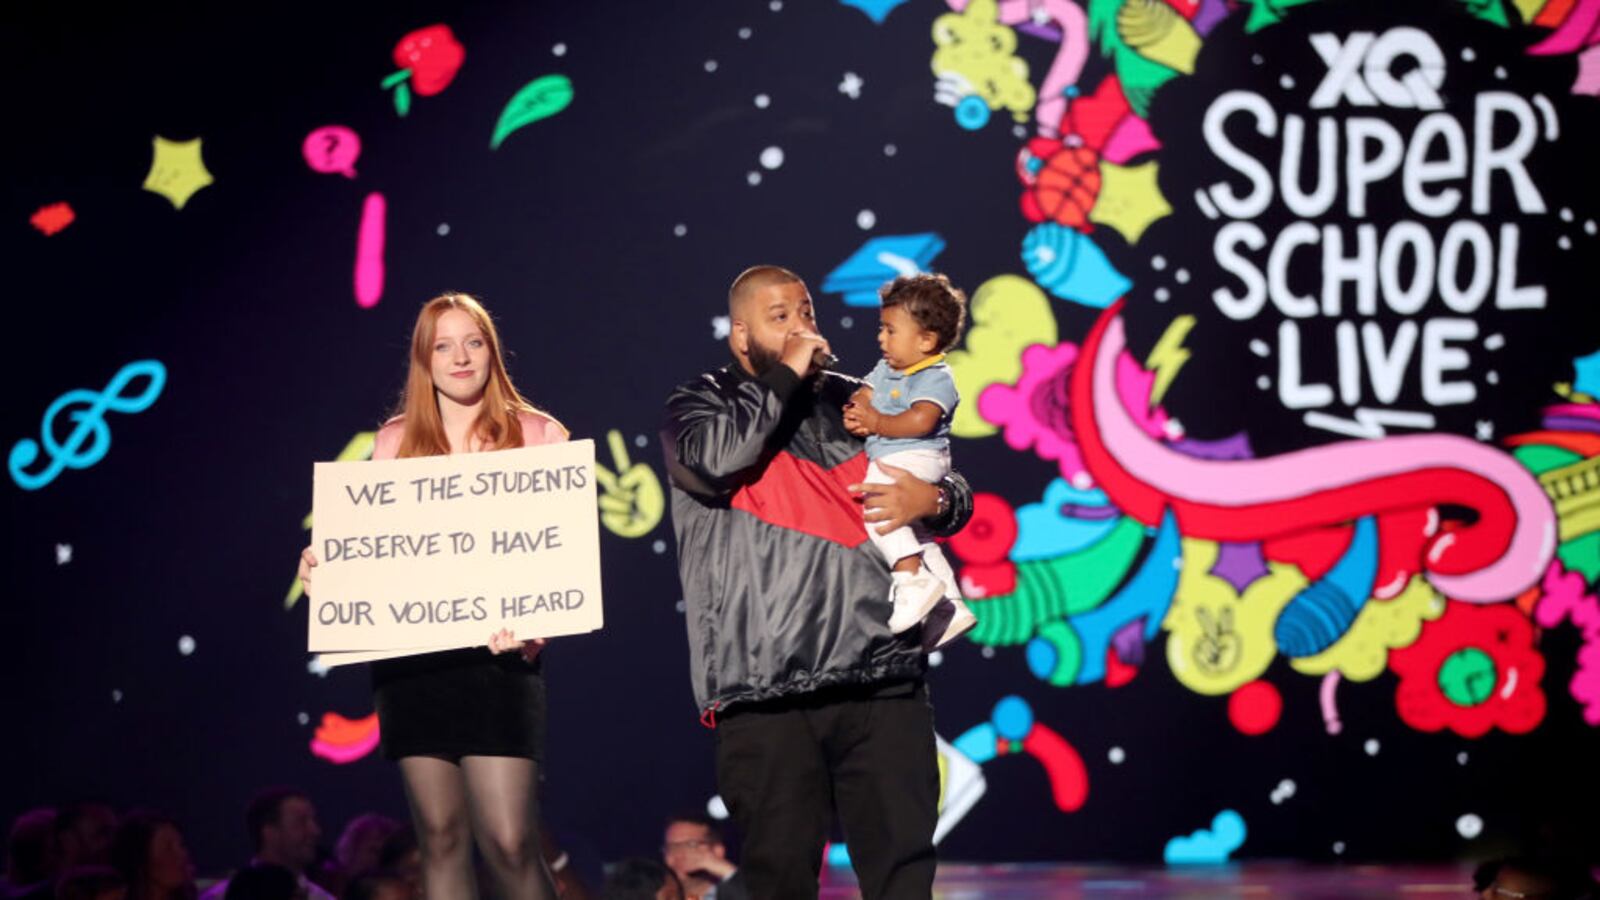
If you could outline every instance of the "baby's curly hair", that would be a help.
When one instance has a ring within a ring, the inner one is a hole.
[[[938,352],[945,352],[952,348],[960,338],[965,322],[967,299],[965,294],[953,285],[947,276],[935,273],[900,276],[879,291],[883,308],[904,307],[906,311],[920,327],[935,334],[938,339]]]

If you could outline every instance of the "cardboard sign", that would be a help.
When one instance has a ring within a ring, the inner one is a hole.
[[[501,451],[392,460],[316,463],[314,477],[312,549],[318,558],[309,610],[308,649],[335,665],[342,651],[359,651],[363,660],[485,644],[490,634],[507,627],[521,640],[595,631],[603,625],[593,441],[582,440]]]

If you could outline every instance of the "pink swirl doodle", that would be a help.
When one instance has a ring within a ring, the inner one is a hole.
[[[1407,435],[1376,441],[1346,441],[1252,461],[1215,461],[1191,458],[1151,439],[1120,399],[1115,369],[1126,348],[1120,301],[1104,312],[1082,348],[1091,365],[1074,367],[1071,390],[1072,425],[1085,466],[1115,505],[1139,520],[1153,525],[1170,506],[1186,535],[1214,540],[1252,540],[1346,522],[1361,516],[1451,504],[1475,511],[1472,523],[1454,523],[1427,537],[1419,563],[1436,589],[1450,597],[1478,604],[1508,600],[1539,581],[1554,554],[1557,534],[1555,512],[1533,476],[1509,455],[1464,437],[1452,435]]]

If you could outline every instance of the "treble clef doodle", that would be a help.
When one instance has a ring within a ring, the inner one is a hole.
[[[15,482],[25,490],[36,490],[51,482],[66,468],[84,469],[100,461],[109,450],[111,435],[104,418],[107,412],[139,413],[151,406],[161,393],[166,380],[166,368],[156,360],[140,360],[125,365],[101,392],[84,389],[74,389],[62,395],[49,406],[43,418],[40,441],[26,438],[18,441],[9,453],[9,471]],[[57,442],[54,426],[56,420],[64,411],[75,425],[65,442]],[[42,471],[32,475],[24,471],[38,459],[41,441],[49,460]],[[123,396],[131,381],[140,377],[148,379],[143,391],[136,395]]]

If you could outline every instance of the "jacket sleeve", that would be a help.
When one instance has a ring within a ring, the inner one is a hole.
[[[780,423],[785,404],[801,381],[787,366],[777,365],[757,380],[741,380],[729,390],[702,382],[681,386],[669,397],[662,441],[666,453],[669,477],[675,486],[703,499],[721,499],[738,488],[740,474],[760,462],[768,440]]]
[[[971,518],[974,509],[973,493],[969,484],[959,472],[951,471],[940,483],[940,487],[948,493],[949,505],[944,515],[940,517],[930,517],[923,520],[924,525],[934,534],[941,537],[949,537],[961,531]]]

